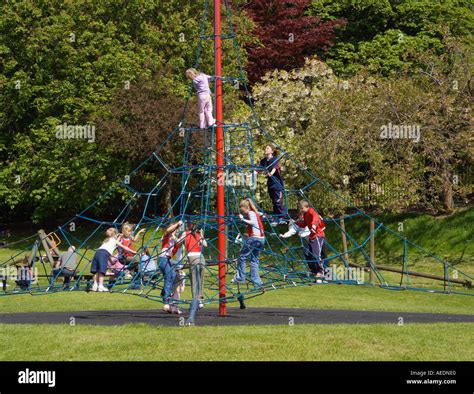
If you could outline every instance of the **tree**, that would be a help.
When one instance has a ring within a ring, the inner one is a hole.
[[[347,81],[339,80],[325,64],[314,59],[307,61],[304,66],[291,72],[275,71],[263,78],[263,83],[253,87],[257,110],[264,124],[275,140],[320,178],[326,181],[355,205],[377,205],[383,208],[398,210],[413,206],[437,210],[452,210],[454,201],[463,202],[472,195],[472,180],[468,183],[454,181],[466,169],[472,166],[472,149],[469,145],[469,135],[472,67],[467,60],[472,56],[472,50],[455,40],[447,40],[442,43],[450,50],[440,59],[435,54],[411,53],[413,60],[426,66],[416,74],[408,72],[401,76],[390,78],[370,75],[369,70],[363,70]],[[297,190],[309,182],[304,173],[285,158],[284,163],[287,188]],[[420,128],[419,142],[414,138],[400,138],[393,134],[387,138],[383,133],[390,125]],[[345,204],[340,204],[327,195],[316,195],[318,203],[327,208],[343,208]],[[363,200],[366,187],[373,189],[373,200]],[[319,193],[321,188],[313,187],[310,192]]]
[[[96,138],[101,139],[102,129],[94,124],[95,119],[106,116],[109,102],[118,90],[133,88],[138,81],[148,80],[165,68],[171,70],[159,79],[158,89],[163,88],[175,95],[183,97],[188,93],[189,81],[185,81],[184,70],[194,64],[203,7],[202,2],[190,2],[186,0],[133,0],[122,3],[110,0],[98,2],[49,0],[41,2],[15,1],[2,2],[0,14],[0,151],[0,218],[8,220],[32,217],[36,221],[77,213],[78,207],[86,206],[130,170],[135,157],[129,160],[119,160],[105,145],[80,139],[56,138],[57,126],[96,126]],[[212,41],[206,41],[201,52],[200,67],[211,74],[213,68]],[[247,37],[248,19],[238,14],[234,20],[243,37]],[[237,63],[228,64],[225,70],[228,75],[235,75]],[[213,28],[211,15],[205,23],[205,34],[210,34]],[[232,43],[226,42],[224,50],[233,51]]]
[[[471,9],[471,2],[464,0],[422,0],[414,2],[409,0],[362,0],[358,1],[346,0],[312,0],[310,14],[325,21],[337,20],[344,17],[348,23],[337,31],[336,44],[322,57],[338,75],[345,76],[353,75],[359,70],[366,67],[373,73],[381,73],[386,76],[401,71],[406,68],[414,70],[419,65],[407,59],[407,54],[413,50],[422,51],[431,50],[440,55],[447,49],[443,46],[443,37],[448,33],[454,37],[470,40],[474,19]]]
[[[256,0],[247,3],[246,12],[256,24],[255,32],[260,43],[250,43],[247,47],[249,62],[247,68],[249,80],[251,84],[259,80],[268,71],[275,69],[289,70],[303,65],[305,57],[327,51],[333,44],[336,28],[344,24],[343,19],[323,22],[318,18],[306,15],[310,0],[283,1],[279,0]]]

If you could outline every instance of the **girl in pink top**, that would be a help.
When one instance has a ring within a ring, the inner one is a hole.
[[[195,68],[191,68],[186,71],[186,76],[193,81],[193,85],[196,90],[198,99],[198,109],[200,124],[201,129],[212,126],[215,122],[213,116],[213,108],[211,96],[211,91],[209,87],[209,82],[212,78],[212,77],[203,73],[199,72]]]

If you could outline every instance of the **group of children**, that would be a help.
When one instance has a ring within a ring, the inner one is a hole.
[[[158,266],[155,263],[147,248],[143,251],[140,260],[140,269],[144,276],[153,277],[159,269],[163,277],[163,284],[162,295],[164,302],[163,310],[169,313],[182,314],[177,302],[184,288],[183,256],[185,247],[187,260],[189,264],[192,299],[198,301],[200,310],[203,306],[203,292],[204,274],[206,263],[202,250],[208,246],[202,229],[198,231],[195,222],[187,222],[186,229],[182,234],[178,235],[179,228],[184,224],[181,220],[169,226],[165,231],[161,240],[161,249],[158,255]],[[107,270],[113,268],[116,277],[122,270],[133,271],[138,263],[135,263],[137,253],[133,248],[133,242],[141,231],[136,236],[132,236],[133,226],[127,223],[123,225],[121,234],[114,228],[109,228],[106,232],[106,238],[102,245],[98,248],[92,260],[91,271],[94,275],[94,283],[91,291],[105,292],[109,290],[103,283]],[[247,227],[246,238],[237,261],[237,271],[231,283],[242,284],[246,283],[246,267],[248,260],[250,264],[250,280],[256,288],[264,285],[259,273],[260,269],[259,257],[264,248],[265,242],[265,232],[260,213],[251,199],[242,199],[239,204],[239,218]],[[311,274],[317,278],[324,276],[325,244],[324,220],[309,204],[307,200],[300,200],[299,205],[299,218],[295,221],[290,219],[290,228],[288,232],[279,236],[286,238],[297,233],[302,237],[307,239],[307,245],[304,251],[304,256]],[[118,254],[114,255],[115,248],[119,250]]]
[[[178,230],[184,223],[179,221],[165,229],[161,242],[161,250],[158,255],[158,268],[147,248],[142,252],[141,261],[147,268],[146,272],[150,276],[159,269],[164,279],[162,294],[165,312],[181,314],[176,302],[179,298],[184,286],[182,263],[185,248],[190,271],[192,298],[199,302],[199,308],[203,307],[203,292],[204,272],[206,264],[202,251],[208,245],[201,228],[198,232],[195,223],[188,221],[185,232],[178,236]],[[325,227],[322,218],[305,199],[299,202],[299,215],[296,221],[290,218],[284,202],[284,185],[276,146],[268,145],[264,149],[265,156],[260,162],[259,173],[263,173],[267,178],[267,190],[273,205],[273,213],[270,225],[275,227],[281,224],[289,223],[289,231],[280,237],[287,238],[297,233],[303,238],[307,239],[307,244],[304,250],[304,256],[311,274],[317,277],[323,276],[326,244],[324,231]],[[92,261],[91,272],[95,274],[92,290],[101,292],[108,291],[103,282],[107,269],[112,269],[115,274],[127,270],[128,278],[132,277],[129,272],[137,269],[137,253],[133,248],[133,241],[145,230],[141,230],[133,237],[133,225],[127,223],[123,225],[121,234],[114,228],[109,228],[106,233],[107,237],[96,253]],[[259,256],[265,246],[265,232],[260,213],[251,199],[242,199],[239,204],[239,218],[247,227],[244,244],[237,261],[237,270],[232,282],[239,284],[246,283],[246,263],[250,261],[250,279],[256,288],[264,285],[259,273],[260,269]],[[200,128],[213,127],[215,123],[212,113],[213,108],[209,83],[213,78],[192,68],[186,71],[186,76],[191,79],[197,92]],[[120,252],[114,256],[115,248]]]
[[[286,238],[298,233],[300,237],[307,240],[307,244],[304,250],[304,258],[308,266],[310,275],[316,278],[320,278],[324,277],[324,265],[327,257],[326,252],[325,226],[323,218],[312,208],[307,200],[301,200],[298,205],[298,220],[289,219],[289,231],[279,237]],[[250,278],[255,287],[259,287],[263,284],[259,274],[259,256],[263,249],[265,244],[265,234],[263,225],[261,219],[261,214],[257,209],[254,203],[249,198],[241,201],[239,205],[240,213],[239,217],[247,226],[247,230],[246,239],[237,261],[237,272],[231,282],[241,284],[246,283],[246,261],[250,260]]]
[[[133,237],[134,225],[127,223],[123,224],[121,234],[114,228],[109,228],[106,232],[106,238],[96,252],[91,263],[91,273],[95,275],[91,291],[104,292],[110,291],[104,284],[104,279],[110,271],[109,287],[121,275],[126,279],[132,279],[132,283],[129,288],[138,288],[140,284],[134,283],[139,269],[143,278],[147,278],[149,283],[159,271],[163,276],[163,288],[161,294],[164,301],[163,310],[169,313],[182,314],[177,304],[184,289],[184,276],[183,265],[184,247],[190,268],[190,280],[193,299],[198,300],[199,309],[203,307],[203,292],[204,272],[206,263],[201,249],[207,246],[207,242],[203,235],[203,229],[197,231],[195,223],[188,222],[185,230],[178,238],[178,230],[184,222],[179,221],[169,226],[165,231],[161,240],[161,249],[158,255],[158,260],[156,264],[148,248],[144,248],[139,259],[137,255],[139,253],[133,249],[133,243],[141,234],[145,230],[141,230]],[[119,252],[114,254],[115,249]]]

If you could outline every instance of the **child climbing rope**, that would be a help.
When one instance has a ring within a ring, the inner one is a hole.
[[[162,239],[162,246],[160,254],[158,256],[158,266],[164,278],[164,283],[161,295],[163,297],[164,303],[163,311],[168,312],[170,301],[171,303],[171,297],[173,290],[173,286],[176,279],[176,271],[171,260],[173,249],[176,244],[177,240],[176,234],[179,227],[183,224],[182,221],[178,221],[167,228],[164,233]]]
[[[264,246],[265,240],[263,224],[262,224],[259,213],[253,202],[249,199],[240,200],[239,206],[240,212],[239,218],[247,224],[247,237],[238,259],[237,268],[237,272],[234,277],[233,282],[243,284],[245,283],[246,271],[246,262],[248,258],[250,261],[250,277],[255,287],[262,286],[263,283],[259,274],[259,256]]]
[[[200,72],[193,68],[189,68],[191,69],[186,70],[186,74],[187,78],[191,79],[194,87],[197,93],[198,103],[198,109],[200,124],[201,129],[212,126],[215,122],[213,116],[213,108],[211,95],[211,91],[209,87],[209,81],[213,78],[210,76]]]
[[[301,239],[304,240],[308,241],[309,239],[310,231],[307,226],[303,228],[296,224],[295,221],[290,219],[287,232],[279,235],[281,239],[282,238],[285,239],[290,237],[296,234],[298,234]],[[297,220],[303,220],[303,217],[301,213],[299,213],[299,219]]]
[[[273,210],[274,218],[270,224],[274,227],[280,224],[287,224],[287,210],[283,200],[284,186],[281,174],[281,170],[279,161],[277,157],[278,153],[274,145],[267,145],[264,152],[266,156],[260,162],[260,166],[265,169],[264,173],[267,178],[267,189],[273,205]]]
[[[179,307],[179,302],[181,295],[184,291],[185,287],[185,272],[181,269],[183,266],[182,258],[183,260],[183,247],[182,243],[177,243],[173,249],[172,256],[171,260],[173,265],[176,269],[177,275],[173,287],[173,301],[169,305],[165,305],[167,313],[174,313],[180,315],[183,313]]]
[[[115,228],[109,228],[106,232],[106,238],[102,244],[97,250],[92,260],[91,267],[91,273],[94,274],[94,281],[91,291],[106,292],[109,290],[103,286],[104,277],[107,270],[108,263],[110,258],[113,254],[114,250],[119,247],[125,251],[133,255],[137,253],[117,240],[119,233]]]
[[[121,232],[119,236],[118,241],[127,247],[133,250],[133,242],[137,240],[146,230],[142,229],[134,236],[132,235],[135,227],[136,226],[132,224],[127,222],[122,225]],[[118,250],[118,258],[121,264],[127,267],[127,270],[131,271],[136,269],[138,266],[138,261],[134,261],[135,253],[136,252],[130,253],[119,247]],[[131,275],[126,275],[126,279],[131,279]]]
[[[198,300],[198,307],[200,310],[203,306],[203,293],[204,273],[206,262],[202,252],[202,247],[207,248],[208,245],[203,233],[203,229],[197,230],[196,224],[192,222],[187,222],[187,228],[185,233],[183,234],[184,238],[188,261],[190,265],[190,272],[192,296],[192,300]]]
[[[194,325],[196,312],[203,307],[203,294],[204,272],[206,262],[202,253],[202,247],[207,247],[208,245],[202,229],[198,231],[195,223],[191,222],[187,222],[186,229],[178,241],[179,244],[184,243],[190,268],[192,300],[186,325]]]
[[[324,261],[327,257],[325,251],[325,242],[326,244],[324,229],[325,231],[325,225],[322,218],[309,204],[308,200],[301,200],[299,203],[299,211],[302,218],[294,223],[303,228],[307,227],[310,231],[307,249],[305,251],[305,258],[312,275],[313,275],[319,278],[324,276]]]

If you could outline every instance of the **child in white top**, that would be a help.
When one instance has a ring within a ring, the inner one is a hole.
[[[94,282],[92,287],[92,291],[107,292],[107,288],[102,285],[109,261],[115,249],[119,247],[130,253],[135,254],[136,252],[116,240],[119,234],[117,230],[113,227],[106,230],[106,238],[102,244],[97,250],[92,260],[91,267],[91,271],[94,275]]]

